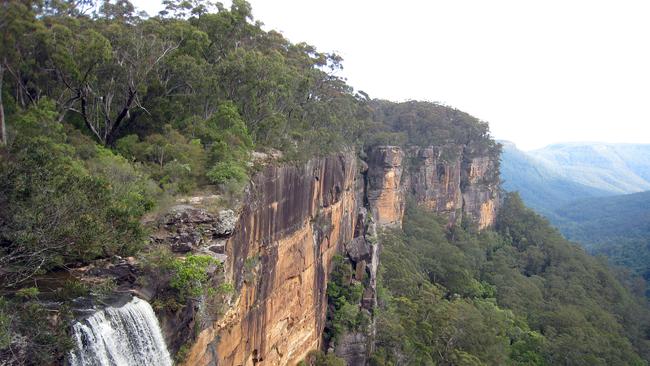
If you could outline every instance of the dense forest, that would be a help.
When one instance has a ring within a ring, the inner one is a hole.
[[[371,116],[391,102],[372,105],[367,93],[356,93],[336,73],[343,67],[339,55],[320,52],[307,43],[292,44],[276,31],[263,31],[246,1],[234,0],[230,8],[204,1],[165,1],[166,9],[154,18],[139,14],[129,1],[24,1],[3,1],[0,16],[0,133],[0,290],[0,358],[40,364],[58,360],[70,346],[64,325],[72,314],[61,310],[59,322],[47,322],[51,305],[64,310],[76,296],[106,292],[107,288],[91,288],[73,279],[55,285],[43,283],[44,275],[80,267],[95,259],[145,254],[149,229],[141,223],[144,216],[162,208],[176,196],[205,191],[218,191],[228,204],[237,199],[256,167],[250,162],[252,151],[266,152],[288,163],[343,149],[381,142],[370,138],[381,133],[396,134],[395,119],[373,121]],[[420,103],[420,110],[441,114],[428,133],[458,131],[448,138],[468,139],[467,126],[478,126],[471,132],[487,135],[487,125],[457,111],[429,103]],[[466,122],[457,127],[455,114]],[[52,327],[37,327],[33,325],[50,323]]]
[[[278,32],[263,30],[246,1],[234,0],[230,8],[200,0],[165,0],[166,9],[155,17],[139,14],[129,1],[11,0],[0,6],[0,362],[41,365],[60,362],[72,345],[69,336],[70,306],[77,297],[111,292],[110,285],[89,286],[71,278],[53,283],[42,280],[99,259],[130,256],[151,258],[148,246],[149,229],[142,221],[178,197],[199,192],[219,192],[227,205],[237,200],[257,166],[251,157],[254,151],[278,157],[281,163],[292,163],[347,148],[362,150],[376,144],[419,145],[463,144],[469,154],[499,154],[499,146],[489,136],[488,124],[456,109],[428,102],[393,102],[371,99],[365,92],[353,90],[340,75],[342,58],[304,43],[291,43]],[[471,227],[455,227],[448,231],[439,219],[410,205],[403,230],[383,233],[381,308],[377,310],[378,349],[372,360],[377,364],[641,364],[650,357],[647,342],[647,306],[616,279],[606,265],[566,241],[513,196],[503,206],[497,232],[476,233]],[[167,258],[147,263],[163,263],[180,300],[206,275],[201,257],[180,264]],[[330,357],[316,354],[314,362],[338,362]],[[358,296],[356,292],[342,287],[338,296]],[[57,319],[51,317],[51,308],[57,308]]]
[[[458,226],[446,231],[444,219],[419,209],[413,203],[408,206],[403,229],[386,232],[382,238],[380,308],[377,312],[378,350],[373,356],[374,365],[642,365],[650,356],[650,344],[646,338],[650,319],[644,300],[625,289],[604,261],[590,256],[581,248],[568,242],[543,218],[524,206],[516,193],[506,197],[498,219],[496,230],[477,233],[470,228]]]
[[[648,245],[650,236],[650,192],[618,194],[621,190],[639,191],[647,188],[647,174],[648,146],[640,144],[558,144],[531,152],[523,152],[510,142],[503,142],[501,173],[504,190],[517,191],[527,205],[546,217],[565,237],[582,245],[592,254],[606,256],[611,263],[647,280],[650,276],[649,262],[650,252]],[[615,190],[601,183],[608,182]]]
[[[646,280],[650,279],[650,191],[631,194],[597,198],[582,199],[562,206],[553,211],[551,218],[554,225],[570,240],[578,242],[585,246],[589,252],[606,256],[613,264],[630,269],[635,274],[641,276]]]

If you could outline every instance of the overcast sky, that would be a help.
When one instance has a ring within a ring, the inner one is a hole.
[[[489,122],[494,138],[512,140],[521,148],[528,150],[556,142],[591,141],[650,143],[650,1],[548,0],[541,1],[515,0],[382,1],[375,0],[251,0],[255,19],[264,22],[266,30],[277,29],[293,42],[307,41],[322,51],[335,51],[344,57],[344,69],[341,73],[355,89],[365,91],[372,97],[399,101],[411,99],[437,101],[460,109]],[[158,1],[136,0],[134,4],[154,15],[161,8]]]

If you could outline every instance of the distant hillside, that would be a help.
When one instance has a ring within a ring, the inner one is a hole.
[[[559,175],[579,184],[618,194],[632,193],[650,190],[650,144],[618,144],[596,143],[565,143],[551,145],[541,149],[528,152],[527,154],[541,161],[550,169]]]
[[[650,191],[632,194],[583,199],[565,205],[555,210],[550,218],[553,223],[568,239],[582,243],[591,253],[607,255],[613,263],[627,267],[650,280]]]
[[[503,180],[503,188],[507,191],[518,191],[526,204],[530,207],[541,213],[548,215],[553,209],[577,199],[583,198],[604,196],[614,194],[609,191],[585,185],[572,180],[572,176],[564,176],[550,164],[527,153],[518,149],[512,142],[502,141],[501,175]]]
[[[512,143],[503,142],[501,169],[504,190],[518,192],[527,205],[545,216],[569,239],[585,246],[590,252],[607,256],[612,263],[629,268],[636,273],[650,280],[650,145],[587,143],[570,143],[553,145],[530,152],[521,151]]]

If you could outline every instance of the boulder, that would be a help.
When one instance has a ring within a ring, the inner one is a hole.
[[[347,254],[349,258],[355,262],[366,261],[370,262],[371,258],[371,249],[369,244],[364,237],[357,237],[345,244],[345,249]]]
[[[234,231],[238,218],[235,214],[233,210],[223,210],[219,212],[218,217],[214,225],[214,235],[217,237],[223,237],[230,236]]]

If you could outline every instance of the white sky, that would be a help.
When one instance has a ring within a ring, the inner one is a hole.
[[[255,18],[265,23],[265,29],[277,29],[293,42],[305,41],[326,52],[335,51],[344,57],[342,76],[346,77],[350,85],[366,92],[372,97],[399,101],[411,99],[436,101],[453,106],[489,122],[494,138],[512,140],[521,148],[528,150],[556,142],[589,141],[650,143],[650,0],[611,0],[491,0],[406,0],[398,1],[366,0],[250,0]],[[153,15],[161,8],[158,1],[135,0],[134,4]]]

